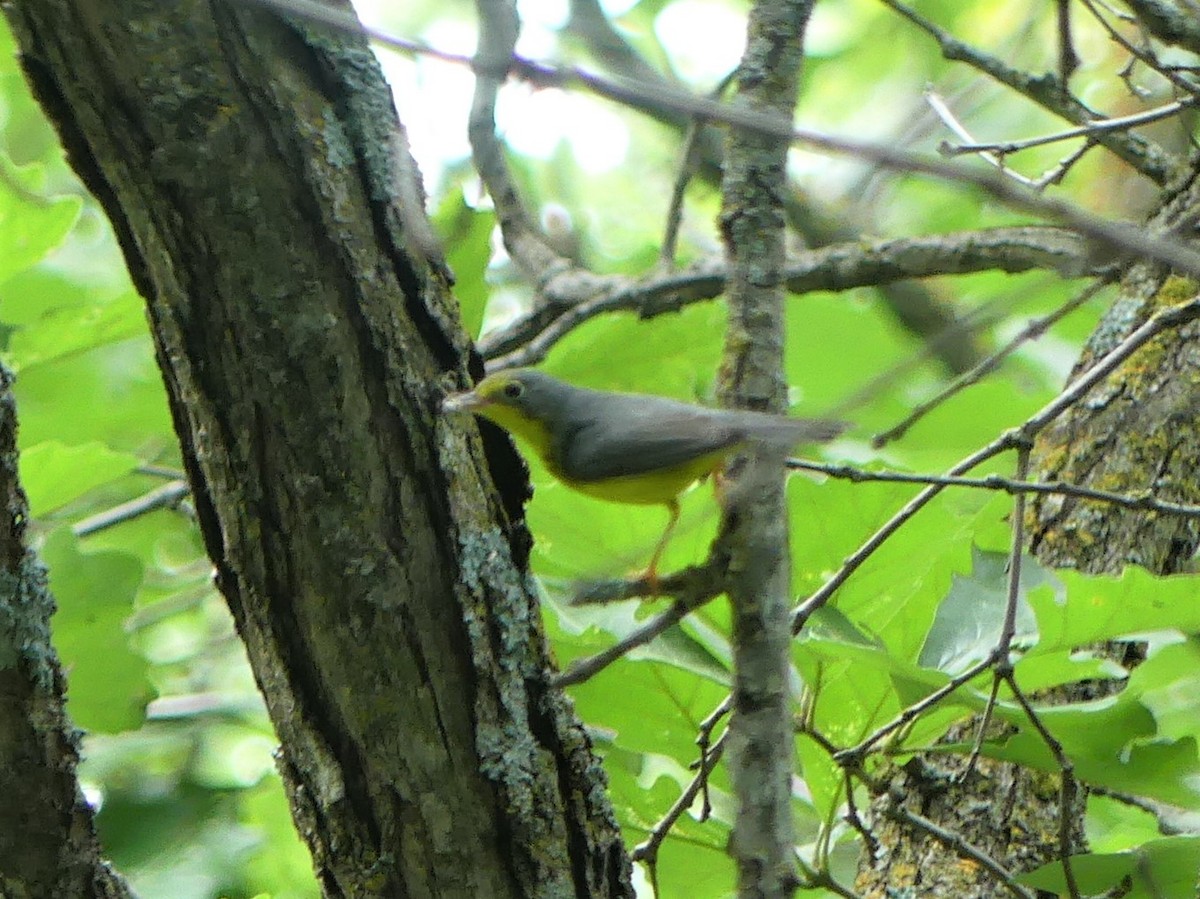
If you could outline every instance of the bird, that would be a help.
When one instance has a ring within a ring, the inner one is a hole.
[[[549,473],[567,486],[589,496],[618,503],[665,506],[669,520],[642,577],[657,592],[657,566],[677,524],[680,512],[679,496],[694,483],[718,471],[732,455],[757,445],[786,451],[798,444],[830,441],[844,431],[847,423],[829,419],[804,419],[747,410],[708,408],[653,395],[604,391],[575,386],[532,368],[514,368],[489,374],[470,391],[445,396],[441,406],[444,413],[471,412],[507,430],[540,457]]]

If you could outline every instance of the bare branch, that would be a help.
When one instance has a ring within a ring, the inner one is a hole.
[[[133,519],[158,509],[176,506],[189,492],[188,484],[182,480],[174,480],[150,491],[142,496],[77,522],[72,529],[76,537],[84,537]]]
[[[1159,499],[1147,493],[1134,495],[1117,493],[1061,482],[1031,482],[994,475],[978,478],[927,475],[890,471],[874,471],[842,465],[833,465],[792,458],[788,460],[788,468],[808,471],[855,482],[868,482],[872,481],[921,484],[935,484],[947,487],[961,487],[1000,491],[1014,495],[1030,494],[1063,495],[1109,504],[1132,510],[1154,512],[1188,518],[1200,518],[1200,506],[1179,504]]]
[[[622,104],[648,111],[672,110],[710,119],[766,135],[787,138],[812,149],[836,155],[855,156],[895,170],[934,177],[978,189],[1006,205],[1056,221],[1095,241],[1101,251],[1131,254],[1164,263],[1182,272],[1200,276],[1200,252],[1139,226],[1109,220],[1066,202],[1038,196],[1000,176],[940,161],[890,146],[834,136],[809,129],[798,129],[782,117],[737,103],[722,104],[671,86],[649,86],[617,77],[606,79],[577,68],[554,67],[513,56],[508,73],[540,86],[579,87]],[[354,16],[309,0],[245,0],[311,18],[316,22],[365,36],[405,52],[422,54],[475,69],[477,64],[471,57],[435,50],[421,44],[385,34],[376,29],[365,30]],[[1169,156],[1157,163],[1144,162],[1141,168],[1163,180],[1172,169]],[[1079,117],[1080,122],[1095,118],[1091,114]],[[1100,142],[1113,139],[1118,135],[1106,135]]]
[[[502,236],[511,257],[533,282],[540,285],[554,275],[572,266],[570,261],[558,255],[535,227],[520,196],[504,156],[502,144],[495,130],[494,114],[497,91],[507,76],[519,32],[519,20],[515,0],[477,0],[476,6],[480,20],[479,41],[474,68],[477,75],[468,126],[468,133],[476,167],[493,201]]]
[[[1076,125],[1084,125],[1100,116],[1072,96],[1059,77],[1049,74],[1035,76],[1010,67],[1000,60],[959,40],[899,0],[880,0],[886,5],[927,33],[938,43],[944,57],[949,60],[963,62],[984,73],[998,82],[1027,97],[1049,111]],[[1139,135],[1117,132],[1098,136],[1097,141],[1138,171],[1158,184],[1166,183],[1176,166],[1173,157],[1156,144]]]
[[[1153,34],[1165,43],[1185,48],[1200,55],[1200,19],[1196,16],[1194,8],[1191,12],[1180,8],[1179,4],[1165,0],[1126,0],[1126,5],[1133,10],[1142,24]]]
[[[1073,277],[1091,269],[1084,245],[1070,232],[1046,227],[1013,227],[865,243],[851,242],[802,253],[788,262],[783,272],[788,290],[796,295],[816,290],[837,291],[917,278],[998,270],[1014,273],[1042,267]],[[572,304],[563,301],[522,318],[507,327],[484,337],[477,346],[492,370],[532,364],[542,360],[554,345],[582,323],[604,313],[621,310],[636,311],[642,319],[677,311],[689,304],[714,298],[724,292],[728,269],[724,262],[710,261],[680,272],[655,274],[640,280],[612,277],[607,280],[608,287],[591,298]],[[548,297],[555,298],[553,282],[544,289]]]
[[[1036,899],[1037,895],[1034,891],[1019,884],[1012,873],[984,851],[971,843],[959,834],[946,830],[927,818],[896,804],[892,804],[886,811],[889,816],[926,834],[962,856],[975,862],[990,872],[1002,886],[1019,899]]]

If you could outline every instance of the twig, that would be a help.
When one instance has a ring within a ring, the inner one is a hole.
[[[189,486],[185,481],[177,480],[158,487],[139,497],[79,521],[71,528],[76,537],[84,537],[133,519],[158,509],[176,506],[189,492]]]
[[[797,863],[800,868],[804,882],[801,887],[808,890],[817,889],[823,889],[848,899],[865,899],[862,895],[845,886],[832,877],[827,869],[815,869],[804,862],[802,858],[797,857]]]
[[[610,647],[592,656],[575,660],[567,670],[553,677],[553,682],[560,687],[573,685],[585,681],[634,649],[648,643],[720,593],[723,587],[721,574],[725,564],[723,556],[713,552],[703,565],[692,566],[658,580],[653,592],[657,596],[672,596],[677,599],[667,610],[657,615]],[[651,588],[645,577],[597,582],[587,587],[574,597],[574,604],[601,604],[646,596]]]
[[[1008,564],[1008,578],[1004,619],[999,637],[991,655],[996,664],[993,674],[992,688],[976,730],[976,737],[961,778],[964,782],[973,770],[981,753],[985,736],[995,710],[1000,683],[1011,676],[1012,664],[1010,656],[1012,641],[1016,632],[1016,620],[1020,597],[1021,574],[1025,541],[1025,526],[1026,494],[1016,493],[1012,515],[1012,536]],[[1028,474],[1029,467],[1030,445],[1026,444],[1018,447],[1015,473],[1018,480],[1024,481]]]
[[[1139,48],[1129,41],[1111,25],[1090,0],[1083,0],[1084,5],[1113,41],[1123,48],[1135,59],[1141,62],[1179,89],[1193,96],[1197,89],[1197,85],[1179,76],[1173,67],[1162,64],[1153,53]]]
[[[1070,0],[1057,0],[1057,26],[1059,41],[1059,78],[1064,85],[1068,85],[1071,76],[1076,70],[1079,64],[1079,58],[1075,50],[1071,33]]]
[[[1061,482],[1032,482],[1016,480],[993,474],[980,478],[927,475],[883,470],[874,471],[843,465],[820,463],[802,459],[792,458],[786,462],[789,469],[808,471],[852,482],[887,482],[921,484],[936,484],[948,487],[961,487],[999,491],[1014,495],[1022,494],[1061,495],[1114,505],[1133,511],[1147,511],[1189,518],[1200,518],[1200,505],[1186,505],[1158,499],[1149,494],[1122,494]]]
[[[859,814],[854,796],[854,785],[852,773],[848,768],[843,771],[847,810],[844,819],[849,826],[856,831],[863,840],[864,844],[871,859],[877,859],[881,849],[880,842],[873,832],[865,823]]]
[[[895,719],[879,728],[854,746],[833,753],[834,760],[840,765],[852,767],[861,767],[862,761],[866,754],[874,745],[894,732],[906,726],[993,665],[995,659],[990,655],[952,679],[919,702],[905,708]]]
[[[1100,133],[1130,129],[1171,117],[1197,105],[1200,98],[1187,97],[1153,109],[1118,117],[1102,119],[1087,123],[1081,126],[1027,139],[986,143],[966,143],[951,147],[947,145],[944,151],[949,155],[957,155],[990,152],[1006,155],[1023,150],[1080,137],[1092,137]]]
[[[478,46],[474,68],[477,75],[468,124],[468,133],[475,166],[492,199],[505,245],[512,259],[533,282],[540,285],[554,275],[572,267],[571,261],[556,253],[534,225],[522,201],[504,155],[502,144],[495,131],[495,106],[498,89],[505,80],[519,34],[520,25],[515,0],[477,0],[476,7],[480,21]]]
[[[1058,78],[1050,75],[1032,75],[1011,67],[998,58],[987,54],[959,40],[899,0],[881,0],[884,4],[922,30],[937,42],[945,59],[962,62],[982,72],[998,82],[1027,97],[1051,112],[1076,125],[1081,125],[1100,117],[1068,92],[1067,86]],[[1142,136],[1123,130],[1099,134],[1097,141],[1148,178],[1160,185],[1170,180],[1175,165],[1172,155]]]
[[[713,763],[711,759],[712,734],[718,723],[728,715],[733,706],[733,698],[731,693],[707,716],[701,721],[695,741],[699,750],[699,759],[693,767],[698,770],[711,770]],[[712,810],[707,778],[702,784],[702,804],[698,820],[702,822],[709,820]]]
[[[706,122],[701,119],[693,119],[686,130],[677,173],[673,184],[666,216],[666,225],[659,253],[659,268],[664,271],[674,270],[679,231],[682,223],[684,200],[686,189],[694,174],[698,138]]]
[[[706,788],[707,778],[723,754],[728,733],[726,730],[713,744],[705,756],[705,764],[701,765],[693,779],[664,815],[649,832],[649,836],[635,847],[631,853],[632,861],[645,863],[650,871],[652,882],[656,882],[656,870],[658,850],[679,817],[691,806],[702,789]]]
[[[999,364],[1024,344],[1038,338],[1054,325],[1089,301],[1109,283],[1106,279],[1096,281],[1053,312],[1031,321],[1005,345],[978,363],[975,367],[959,376],[931,398],[920,403],[899,423],[875,436],[871,442],[874,447],[879,448],[889,442],[902,436],[918,421],[932,410],[966,388],[978,382],[986,375],[998,368]]]
[[[1012,894],[1020,899],[1037,899],[1037,895],[1034,891],[1019,884],[1011,872],[985,852],[956,833],[946,830],[927,818],[898,805],[894,805],[886,809],[885,813],[896,820],[909,825],[935,839],[960,855],[973,861],[990,872],[996,880]]]
[[[1072,849],[1072,822],[1076,820],[1074,805],[1078,789],[1074,774],[1074,765],[1064,752],[1062,745],[1045,726],[1016,682],[1010,666],[1004,673],[1004,679],[1028,718],[1050,751],[1061,771],[1059,831],[1059,856],[1071,899],[1081,899],[1071,859]]]
[[[681,224],[685,191],[695,172],[700,150],[700,140],[708,123],[706,119],[693,117],[688,123],[680,156],[679,168],[673,186],[666,219],[667,224],[659,256],[659,268],[667,272],[674,267],[679,228]],[[734,78],[732,73],[724,77],[709,96],[713,99],[719,99]]]
[[[1028,443],[1048,424],[1077,402],[1093,387],[1150,340],[1167,328],[1180,326],[1200,315],[1200,296],[1189,301],[1163,310],[1150,317],[1089,369],[1081,375],[1053,400],[1017,428],[1011,429],[965,458],[950,469],[948,476],[957,477],[1002,452]],[[940,484],[931,484],[915,496],[844,561],[842,565],[826,583],[793,611],[793,633],[798,633],[812,613],[825,604],[842,584],[896,531],[946,487]]]
[[[683,619],[691,612],[715,596],[716,591],[705,595],[699,595],[686,600],[676,600],[668,610],[656,616],[608,648],[591,656],[576,660],[564,671],[552,678],[554,686],[565,687],[584,682],[633,650],[650,642]]]
[[[1085,142],[1036,179],[1019,174],[1007,166],[1005,161],[1007,154],[1016,151],[1009,148],[1009,144],[996,143],[988,144],[976,142],[953,114],[946,103],[933,90],[926,90],[926,98],[941,120],[965,142],[955,147],[944,140],[937,148],[943,156],[953,156],[968,152],[979,156],[1021,184],[1038,193],[1042,192],[1046,187],[1060,183],[1073,165],[1098,143],[1094,136],[1089,136]]]
[[[935,160],[894,147],[830,135],[809,129],[795,128],[785,118],[738,103],[721,104],[673,87],[658,85],[651,87],[614,77],[607,79],[577,68],[554,67],[513,56],[508,73],[541,86],[567,87],[577,86],[614,101],[648,111],[672,109],[771,136],[782,137],[826,153],[855,156],[892,169],[938,178],[978,189],[1009,206],[1055,220],[1107,247],[1162,262],[1181,271],[1200,276],[1200,252],[1131,224],[1113,222],[1062,201],[1038,196],[1000,176]],[[384,34],[376,29],[366,31],[354,16],[309,0],[244,0],[305,17],[328,26],[368,37],[405,52],[429,55],[437,59],[477,69],[478,65],[472,57],[434,50],[419,43]],[[1147,152],[1129,154],[1116,144],[1109,148],[1160,183],[1173,171],[1168,157],[1162,156],[1162,162],[1149,163]],[[883,0],[893,7],[900,6],[892,0]]]
[[[952,371],[959,372],[973,364],[978,354],[972,334],[960,333],[955,341],[934,341],[931,336],[944,334],[954,328],[955,320],[951,306],[940,300],[923,285],[901,282],[882,287],[879,291],[883,301],[904,327],[930,346],[937,358]],[[580,37],[608,72],[634,78],[648,85],[671,81],[668,76],[647,62],[612,25],[596,0],[571,0],[567,30]],[[860,229],[848,223],[843,212],[826,207],[794,183],[783,197],[784,213],[791,228],[801,235],[807,247],[818,248],[837,242],[862,241],[868,238]],[[719,185],[724,167],[723,137],[715,124],[710,122],[698,132],[698,174],[708,185]],[[694,117],[664,110],[649,110],[649,115],[681,132],[695,121]]]
[[[965,143],[976,146],[980,146],[941,98],[933,89],[927,87],[925,94],[926,101],[941,121]],[[1004,154],[982,149],[974,152],[981,158],[1018,183],[1032,190],[1038,190],[1037,182],[1009,168],[1004,161]],[[944,143],[938,147],[944,155],[953,155],[950,145]]]

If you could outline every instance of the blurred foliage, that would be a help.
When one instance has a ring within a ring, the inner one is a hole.
[[[60,606],[54,637],[70,674],[70,713],[88,732],[82,776],[109,855],[145,897],[315,897],[309,858],[293,831],[271,756],[274,738],[184,501],[78,539],[72,525],[154,489],[181,466],[141,307],[101,213],[75,180],[15,66],[11,38],[0,34],[0,350],[18,375],[23,477]],[[852,745],[986,654],[995,641],[1011,500],[981,492],[947,492],[873,556],[794,644],[795,682],[806,686],[812,723],[838,745]],[[1032,690],[1093,678],[1127,678],[1118,698],[1049,709],[1044,716],[1088,782],[1196,809],[1200,650],[1186,635],[1200,630],[1192,578],[1157,579],[1136,570],[1109,579],[1042,571],[1029,563],[1016,674]],[[868,466],[940,472],[1053,398],[1101,309],[1093,303],[1011,358],[986,382],[957,396],[882,451],[868,442],[949,377],[892,318],[875,290],[795,297],[788,327],[788,370],[797,415],[839,410],[856,424],[825,456]],[[637,275],[654,266],[681,140],[670,128],[586,96],[507,88],[499,112],[520,182],[534,208],[596,270]],[[921,93],[931,83],[981,139],[1024,137],[1058,127],[1045,112],[941,58],[931,40],[873,0],[830,0],[817,5],[798,119],[807,126],[930,151],[943,136]],[[571,692],[606,761],[613,799],[630,846],[639,843],[691,779],[698,723],[724,698],[729,678],[728,613],[719,601]],[[467,327],[476,336],[530,307],[531,291],[501,252],[464,143],[471,79],[444,64],[383,54],[428,185],[435,222],[446,237]],[[535,495],[528,510],[550,633],[560,665],[601,650],[640,625],[656,604],[580,609],[564,604],[576,581],[643,566],[665,523],[662,510],[605,505],[556,485],[534,461]],[[713,300],[647,321],[625,312],[590,321],[554,347],[543,368],[576,383],[713,401],[725,310]],[[959,187],[882,172],[866,162],[794,151],[791,165],[799,187],[861,233],[902,236],[1025,220]],[[651,62],[707,91],[740,53],[742,5],[716,0],[635,0],[610,7],[621,34]],[[916,491],[900,484],[851,484],[795,476],[790,485],[796,598],[807,594]],[[1143,810],[1095,797],[1087,821],[1095,851],[1078,866],[1089,893],[1104,890],[1130,871],[1195,871],[1200,849],[1194,837],[1161,838]],[[1039,73],[1054,65],[1053,3],[932,0],[915,4],[922,14],[1010,63]],[[661,851],[659,881],[664,899],[727,896],[734,880],[725,850],[733,817],[727,779],[719,769],[711,781],[712,818],[684,815]],[[931,279],[925,285],[962,315],[982,314],[985,343],[996,346],[1080,288],[1046,273]],[[821,747],[798,738],[796,813],[803,853],[832,842],[831,868],[843,883],[853,879],[857,838],[841,821],[843,778]],[[1114,76],[1124,59],[1104,37],[1083,26],[1075,37],[1084,65],[1074,86],[1095,106],[1119,115],[1162,100],[1164,87],[1148,77],[1140,101]],[[467,50],[474,39],[469,5],[427,1],[362,7],[389,32]],[[1096,153],[1070,173],[1060,193],[1102,212],[1136,217],[1154,194],[1109,157]],[[522,53],[594,66],[583,40],[562,33],[562,5],[528,0]],[[682,524],[662,563],[666,571],[703,558],[717,521],[708,486],[686,496]],[[678,261],[705,258],[717,248],[718,190],[695,182],[689,187]],[[888,751],[899,756],[940,739],[949,725],[982,707],[986,677],[908,729]],[[1010,740],[985,747],[990,755],[1052,770],[1054,765],[1011,698],[1002,695],[997,715],[1016,729]],[[1130,674],[1075,647],[1151,632],[1149,661]],[[1031,177],[1057,162],[1065,151],[1055,145],[1019,158]],[[1028,884],[1058,890],[1055,870],[1031,873]],[[1157,138],[1179,139],[1165,123]],[[989,470],[1012,473],[1005,458]]]

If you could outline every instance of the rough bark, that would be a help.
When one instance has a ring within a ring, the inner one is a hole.
[[[1195,461],[1200,455],[1200,422],[1196,414],[1196,385],[1200,380],[1200,323],[1166,331],[1138,352],[1043,434],[1035,449],[1036,472],[1042,480],[1058,480],[1130,494],[1150,491],[1163,500],[1189,504],[1200,502],[1200,484],[1195,475]],[[1056,497],[1035,502],[1031,517],[1031,547],[1045,564],[1094,572],[1118,572],[1127,564],[1138,564],[1160,575],[1179,572],[1200,547],[1200,524],[1182,517],[1124,511],[1101,504]],[[1106,353],[1159,309],[1191,299],[1200,291],[1200,284],[1191,279],[1172,275],[1159,265],[1132,265],[1123,281],[1121,294],[1094,333],[1076,367],[1076,375]],[[1171,196],[1150,227],[1174,235],[1186,234],[1200,209],[1200,175],[1194,174]]]
[[[102,858],[94,827],[92,810],[81,794],[76,776],[80,736],[65,713],[65,678],[50,639],[50,621],[55,605],[47,586],[45,568],[27,545],[28,505],[18,480],[16,440],[17,426],[9,372],[0,365],[0,495],[5,499],[0,519],[0,784],[0,896],[45,899],[70,896],[80,899],[119,899],[133,895],[124,881]]]
[[[420,204],[420,188],[376,61],[363,42],[337,37],[250,4],[148,1],[27,0],[7,7],[30,82],[59,129],[71,161],[109,213],[148,312],[203,535],[282,744],[279,761],[294,814],[326,896],[630,896],[629,868],[589,743],[565,699],[547,684],[545,646],[525,566],[528,538],[518,514],[527,482],[510,449],[492,447],[491,472],[508,494],[495,496],[478,446],[436,416],[443,391],[462,382],[467,350]]]
[[[768,473],[778,471],[782,459],[761,452],[732,489],[736,498],[727,535],[732,549],[727,589],[733,609],[734,670],[733,715],[730,732],[730,775],[739,806],[730,848],[738,870],[739,895],[747,897],[787,897],[797,889],[791,798],[794,752],[790,682],[790,576],[786,501],[782,479]],[[783,368],[785,283],[783,274],[787,143],[776,138],[734,130],[727,145],[721,224],[729,262],[727,293],[729,316],[723,375],[725,398],[735,404],[778,412],[786,411],[786,381]],[[790,118],[795,102],[805,27],[812,8],[807,0],[762,0],[750,13],[747,49],[739,66],[737,101]]]

